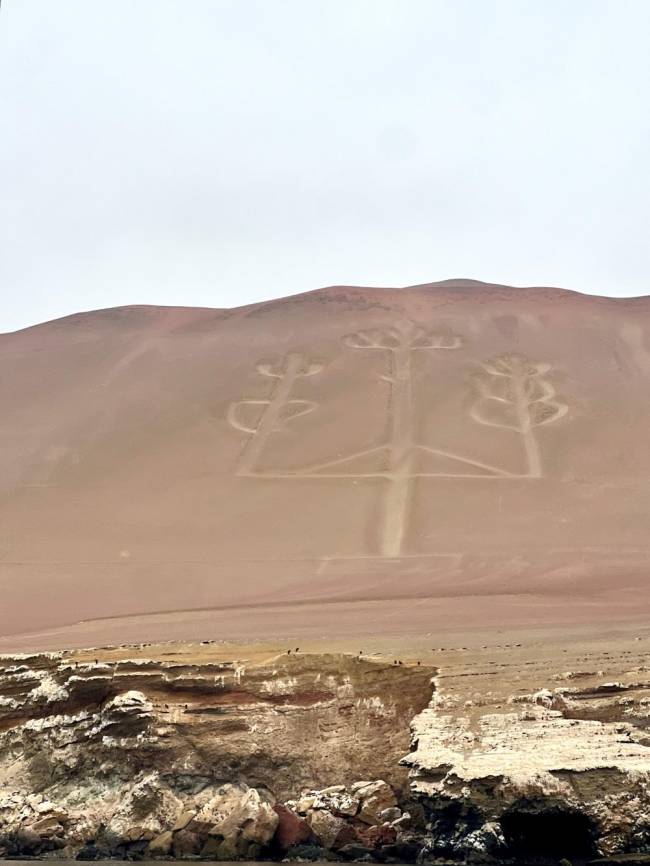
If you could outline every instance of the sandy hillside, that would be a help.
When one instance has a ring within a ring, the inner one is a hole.
[[[501,628],[641,620],[650,612],[647,581],[650,456],[650,299],[602,299],[548,288],[515,289],[464,280],[399,289],[331,288],[234,310],[128,307],[84,313],[0,337],[2,420],[0,424],[0,645],[3,649],[205,637],[241,639],[293,635],[347,636],[366,633],[426,633],[442,629]]]

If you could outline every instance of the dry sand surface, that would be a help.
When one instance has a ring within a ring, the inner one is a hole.
[[[650,611],[650,595],[646,592],[650,504],[650,299],[612,300],[545,288],[518,289],[459,280],[400,289],[336,287],[234,310],[128,307],[84,313],[0,337],[2,420],[0,429],[0,648],[4,651],[147,641],[213,639],[281,642],[284,636],[356,642],[359,635],[399,635],[418,650],[443,630],[474,634],[526,628],[595,627],[644,621]]]

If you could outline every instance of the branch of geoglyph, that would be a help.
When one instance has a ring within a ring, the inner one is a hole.
[[[484,425],[509,429],[522,433],[533,428],[549,424],[564,416],[568,411],[568,405],[556,399],[556,392],[552,383],[540,377],[552,368],[549,364],[531,362],[521,356],[513,355],[505,355],[482,365],[487,376],[478,375],[474,381],[479,394],[479,400],[470,408],[470,414],[473,419]],[[491,404],[498,404],[506,413],[512,412],[516,420],[510,424],[507,417],[498,420],[486,414],[486,407]]]
[[[462,341],[458,335],[442,331],[429,331],[419,326],[411,325],[401,328],[392,326],[387,328],[362,330],[346,335],[343,339],[344,344],[354,349],[375,349],[394,350],[399,348],[422,349],[455,349],[461,347]]]
[[[313,401],[289,397],[296,379],[314,375],[324,369],[322,364],[308,361],[298,352],[290,352],[277,364],[261,362],[256,365],[257,373],[278,380],[271,397],[263,399],[245,399],[230,404],[227,413],[227,420],[233,428],[255,436],[259,434],[263,438],[274,432],[287,429],[287,422],[312,412],[317,406]],[[264,409],[256,423],[250,425],[241,420],[241,414],[246,406],[263,406]]]
[[[234,428],[248,434],[256,434],[258,427],[249,427],[240,422],[237,416],[237,412],[242,406],[249,405],[269,405],[271,401],[262,399],[257,400],[253,399],[232,402],[228,407],[226,418],[229,424]]]
[[[288,429],[287,423],[310,413],[316,409],[318,404],[313,401],[302,399],[289,399],[283,404],[277,417],[277,422],[273,427],[273,432],[280,432]],[[230,404],[227,411],[227,421],[233,428],[245,433],[255,435],[259,430],[261,419],[255,426],[248,426],[238,418],[239,411],[247,406],[263,405],[267,407],[271,404],[270,400],[245,399]]]
[[[256,368],[257,372],[264,376],[281,379],[287,374],[287,369],[279,364],[275,366],[269,363],[257,363]],[[304,366],[293,373],[294,377],[299,378],[312,376],[322,371],[324,365],[319,363],[305,362]]]

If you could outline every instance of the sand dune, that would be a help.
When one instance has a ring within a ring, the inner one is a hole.
[[[0,427],[0,630],[3,646],[42,646],[128,639],[257,636],[300,633],[338,634],[468,627],[619,621],[647,617],[648,517],[650,513],[650,298],[609,300],[551,288],[519,289],[459,280],[400,289],[335,287],[233,310],[131,307],[83,313],[0,337],[2,420]]]

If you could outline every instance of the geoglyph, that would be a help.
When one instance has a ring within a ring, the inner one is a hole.
[[[227,417],[231,426],[248,435],[236,471],[241,476],[274,479],[288,479],[305,477],[350,478],[383,478],[386,483],[381,495],[380,556],[392,558],[402,556],[415,478],[477,479],[537,479],[543,476],[542,453],[536,430],[565,417],[568,405],[557,398],[555,387],[547,377],[551,364],[533,361],[518,353],[505,353],[480,364],[480,371],[472,376],[475,397],[469,412],[469,419],[482,425],[514,432],[520,438],[522,459],[520,467],[499,466],[417,441],[414,419],[418,396],[413,382],[413,358],[416,353],[460,350],[464,343],[462,336],[445,329],[428,329],[408,320],[388,327],[360,330],[342,337],[342,344],[353,351],[372,351],[383,356],[388,370],[377,375],[387,386],[388,439],[384,443],[316,464],[288,470],[264,470],[259,467],[260,458],[270,438],[300,418],[317,410],[318,402],[291,396],[297,379],[323,374],[324,366],[296,352],[290,352],[276,365],[258,363],[256,367],[259,374],[276,380],[270,395],[264,399],[244,399],[230,404]],[[417,452],[444,458],[447,469],[443,471],[421,471],[416,462]],[[382,458],[380,470],[355,469],[355,463],[372,455]]]

